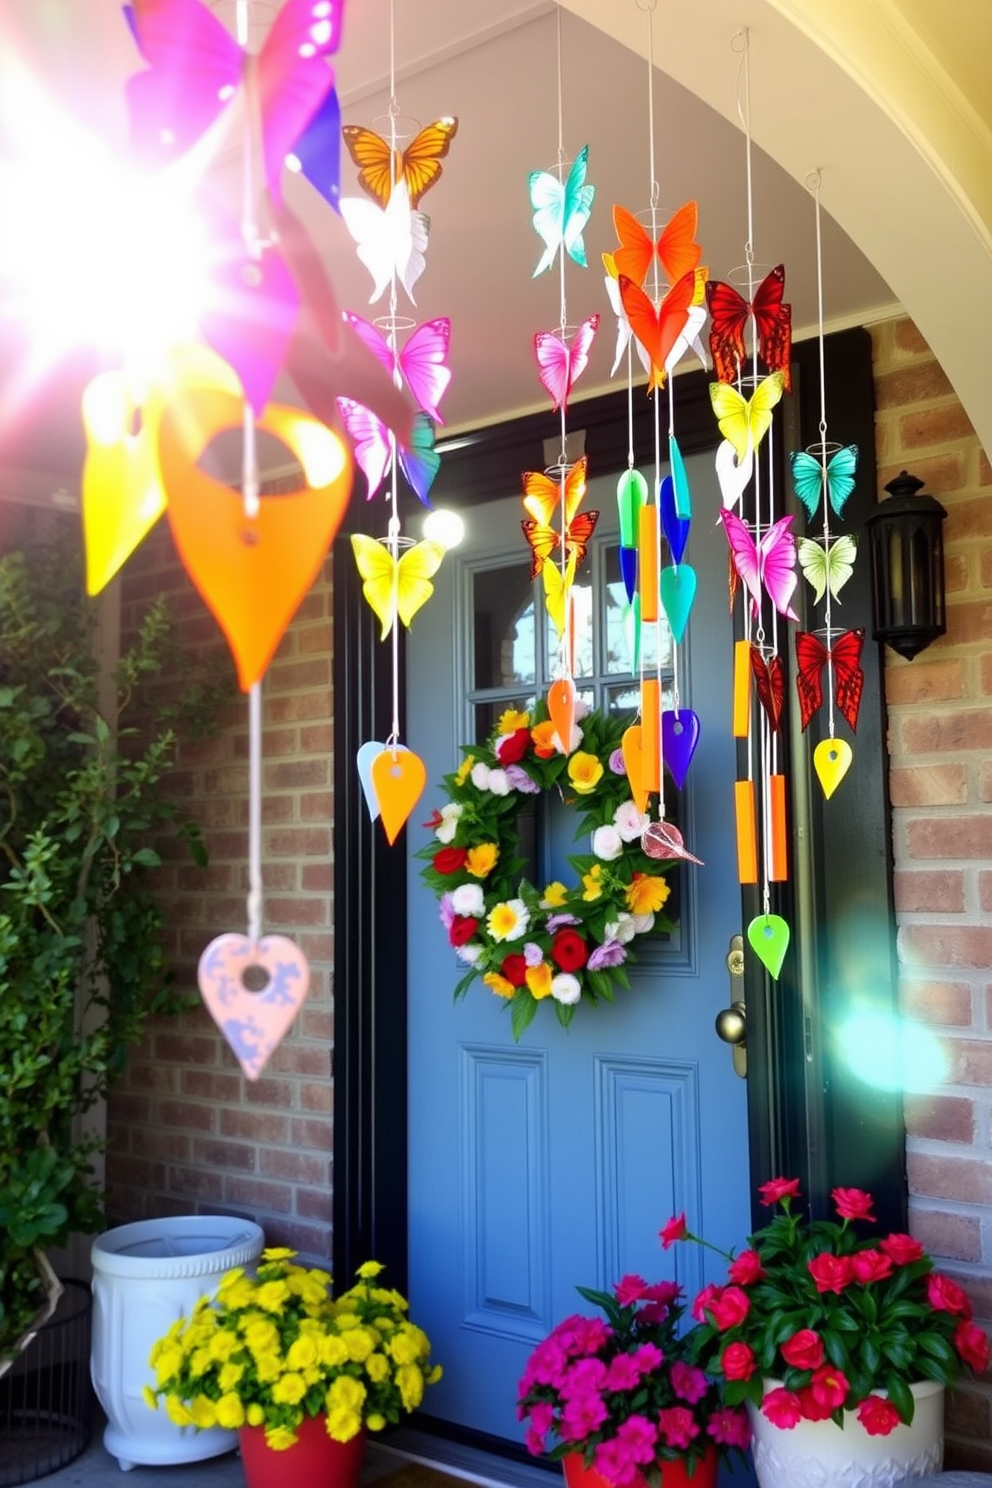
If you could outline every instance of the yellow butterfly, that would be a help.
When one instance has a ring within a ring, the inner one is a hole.
[[[576,569],[577,554],[573,551],[566,564],[564,573],[552,557],[544,560],[542,571],[547,612],[553,623],[560,639],[565,631],[568,601]]]
[[[772,422],[772,411],[780,400],[784,390],[784,373],[776,372],[763,379],[757,386],[749,401],[731,384],[710,383],[711,402],[722,434],[732,445],[740,463],[747,458],[748,450],[756,451]]]
[[[397,615],[404,626],[409,626],[413,617],[433,593],[432,577],[437,572],[446,550],[436,542],[424,540],[408,548],[397,558],[379,541],[364,534],[352,534],[351,540],[358,570],[363,580],[363,594],[382,624],[381,639],[387,638]]]

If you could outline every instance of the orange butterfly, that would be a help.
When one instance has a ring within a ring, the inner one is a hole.
[[[358,169],[360,186],[384,208],[388,205],[394,181],[405,179],[412,207],[417,207],[422,196],[436,183],[442,172],[440,161],[446,156],[459,124],[456,117],[444,117],[427,126],[419,132],[405,150],[392,150],[388,142],[369,128],[351,125],[343,127],[342,134],[352,159]]]
[[[566,527],[570,524],[586,493],[587,457],[582,456],[565,475],[563,494],[561,484],[543,472],[531,471],[523,474],[524,497],[523,504],[529,516],[541,525],[549,526],[558,513],[564,501],[564,523]]]
[[[550,524],[557,518],[563,527],[566,559],[570,561],[574,558],[573,568],[582,562],[598,520],[599,512],[577,513],[586,492],[587,457],[583,457],[566,473],[563,490],[561,484],[542,472],[526,472],[523,477],[525,495],[522,502],[529,518],[522,521],[521,526],[532,552],[531,579],[537,576],[546,560],[551,559],[562,543],[561,531]]]
[[[657,310],[643,290],[629,278],[620,273],[618,281],[621,300],[633,334],[648,353],[651,363],[648,391],[664,386],[668,361],[686,330],[693,308],[701,305],[705,292],[706,270],[694,269],[681,276],[664,298]]]
[[[522,519],[521,526],[532,552],[531,580],[536,578],[546,560],[552,559],[561,543],[561,534],[551,526],[543,525],[532,519]],[[567,561],[575,566],[581,565],[584,560],[588,544],[595,530],[599,515],[598,510],[584,513],[578,513],[566,527],[565,536],[565,552]]]
[[[676,212],[656,241],[634,216],[622,206],[613,205],[614,225],[620,245],[612,255],[618,275],[622,274],[639,286],[643,284],[657,252],[668,282],[673,285],[684,275],[698,266],[703,249],[695,240],[698,218],[698,209],[696,201],[688,201]]]

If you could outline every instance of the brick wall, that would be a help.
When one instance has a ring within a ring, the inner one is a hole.
[[[331,1253],[332,1049],[332,798],[331,591],[329,566],[303,602],[263,681],[263,788],[264,932],[290,936],[308,957],[312,986],[303,1011],[257,1082],[248,1081],[201,1003],[176,1018],[155,1020],[148,1028],[109,1104],[109,1212],[113,1222],[170,1214],[211,1211],[249,1216],[263,1225],[269,1244],[289,1245],[316,1259]],[[214,935],[246,929],[248,782],[247,697],[237,692],[212,737],[182,743],[174,785],[184,811],[201,825],[211,862],[199,870],[184,857],[171,857],[161,872],[160,890],[167,917],[167,949],[182,989],[195,993],[197,957]],[[215,622],[184,576],[164,522],[129,561],[124,572],[122,618],[125,634],[147,595],[166,593],[184,651],[195,656],[219,652],[234,672]]]
[[[928,347],[910,321],[900,319],[873,329],[879,488],[904,468],[924,480],[949,513],[944,525],[948,610],[947,634],[909,663],[885,651],[901,998],[906,1015],[931,1032],[944,1059],[945,1075],[937,1087],[907,1092],[906,1109],[911,1228],[938,1259],[939,1266],[967,1286],[980,1320],[992,1320],[992,806],[992,545],[992,471],[970,424]],[[992,1380],[957,1391],[948,1408],[948,1464],[992,1471]]]

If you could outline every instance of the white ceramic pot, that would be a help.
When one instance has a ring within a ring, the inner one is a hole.
[[[124,1472],[136,1465],[159,1465],[197,1461],[236,1449],[237,1433],[216,1428],[201,1431],[175,1425],[161,1408],[153,1412],[143,1400],[142,1387],[155,1381],[147,1360],[153,1344],[180,1317],[188,1314],[200,1296],[214,1291],[225,1271],[257,1261],[264,1244],[263,1230],[256,1224],[232,1217],[207,1215],[164,1218],[123,1225],[98,1236],[92,1245],[93,1297],[91,1372],[96,1394],[108,1418],[103,1443]]]
[[[754,1464],[760,1488],[886,1488],[939,1471],[943,1458],[944,1387],[931,1381],[911,1385],[916,1405],[912,1425],[901,1424],[887,1436],[869,1436],[853,1411],[846,1412],[843,1428],[829,1420],[821,1422],[800,1421],[796,1427],[787,1430],[775,1426],[757,1409],[748,1403]],[[764,1384],[766,1393],[781,1383],[771,1379]]]

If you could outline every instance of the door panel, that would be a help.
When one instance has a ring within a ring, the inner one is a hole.
[[[629,992],[619,991],[615,1005],[580,1006],[568,1030],[543,1006],[518,1046],[512,1040],[506,1005],[477,982],[457,1005],[450,994],[461,973],[413,856],[409,868],[409,1279],[412,1314],[427,1330],[446,1373],[425,1404],[439,1419],[519,1442],[515,1389],[530,1349],[565,1315],[586,1308],[573,1289],[579,1283],[606,1289],[625,1272],[679,1280],[689,1295],[723,1270],[695,1246],[680,1246],[663,1255],[656,1234],[669,1215],[685,1209],[691,1227],[727,1249],[748,1232],[750,1212],[745,1084],[733,1074],[730,1050],[715,1037],[713,1018],[729,1001],[728,946],[741,927],[733,826],[734,745],[729,732],[732,648],[727,598],[727,549],[719,524],[697,514],[686,558],[698,570],[698,595],[684,646],[681,705],[699,713],[702,735],[682,794],[668,786],[668,807],[706,867],[677,866],[680,924],[672,937],[638,940]],[[544,615],[528,635],[517,498],[469,510],[467,542],[443,561],[431,602],[417,615],[408,644],[408,737],[435,783],[459,763],[458,745],[486,732],[502,708],[543,694]],[[633,699],[609,587],[615,570],[615,476],[592,481],[585,505],[603,513],[590,557],[603,599],[592,593],[609,644],[577,671],[578,686]],[[720,505],[711,456],[688,461],[696,513],[715,513]],[[570,850],[574,821],[538,827],[539,848],[556,856]],[[442,798],[430,784],[416,814],[422,822]],[[429,839],[415,828],[409,832],[411,852]]]

